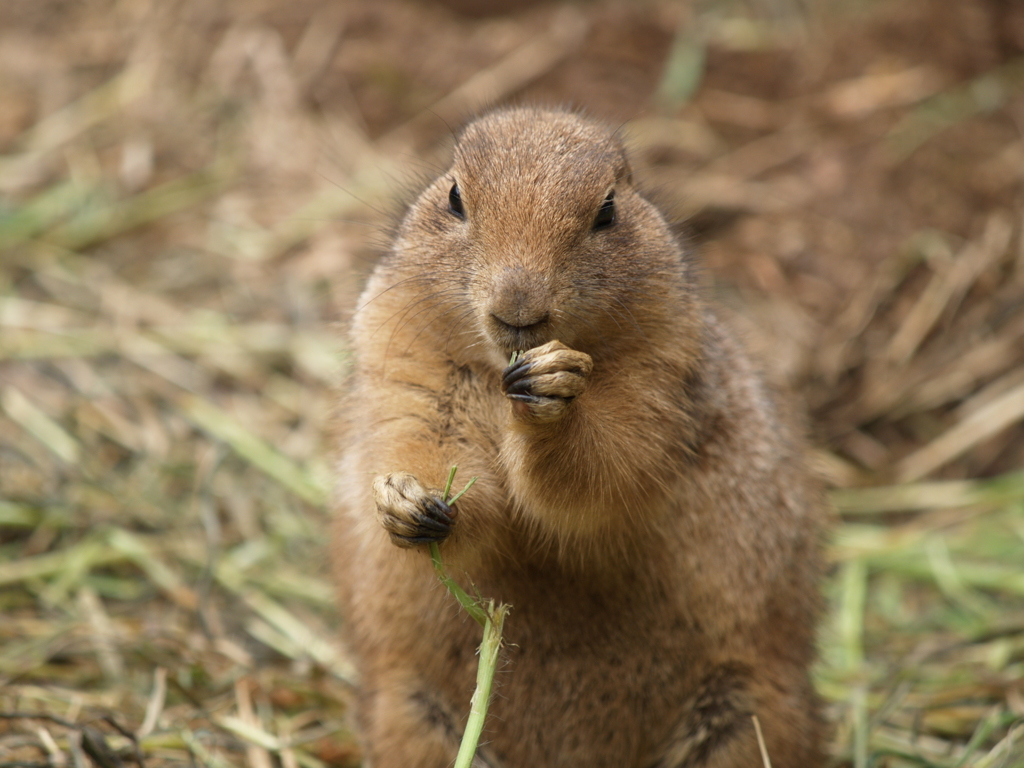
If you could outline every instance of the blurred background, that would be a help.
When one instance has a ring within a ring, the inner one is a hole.
[[[835,727],[832,751],[839,766],[1022,766],[1024,756],[1024,4],[1013,0],[609,0],[566,2],[494,0],[3,0],[0,4],[0,765],[357,766],[360,758],[345,721],[352,671],[336,641],[338,624],[326,571],[328,431],[333,387],[346,370],[343,324],[404,197],[446,164],[455,128],[487,106],[524,101],[576,106],[623,129],[639,179],[707,266],[703,279],[779,387],[793,391],[807,414],[816,460],[836,508],[817,682]]]

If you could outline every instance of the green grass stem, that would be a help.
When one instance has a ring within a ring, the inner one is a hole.
[[[471,768],[485,721],[497,663],[500,653],[503,624],[510,606],[501,603],[495,609],[492,601],[488,601],[485,618],[483,639],[480,648],[477,675],[477,685],[471,701],[471,710],[462,742],[455,763],[455,768]]]
[[[440,580],[461,605],[483,628],[483,638],[480,646],[476,687],[471,702],[471,709],[454,768],[471,768],[486,718],[497,663],[500,653],[503,625],[510,606],[500,603],[496,608],[493,601],[470,597],[446,572],[437,543],[430,543],[429,548],[433,565]],[[458,465],[452,465],[442,494],[447,504],[454,504],[476,481],[478,477],[473,477],[461,491],[453,497],[449,496]]]

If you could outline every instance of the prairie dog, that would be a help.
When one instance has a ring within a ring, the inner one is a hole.
[[[608,128],[571,112],[518,108],[492,112],[470,124],[457,139],[452,165],[414,200],[364,292],[350,332],[354,366],[340,408],[333,558],[348,642],[360,673],[355,719],[368,763],[375,768],[445,768],[454,760],[474,688],[479,628],[448,595],[433,573],[426,542],[438,541],[449,570],[464,586],[513,606],[505,627],[505,654],[476,763],[495,768],[656,768],[760,766],[752,715],[758,716],[774,768],[811,768],[821,764],[823,727],[809,677],[819,599],[821,504],[803,463],[802,446],[744,353],[697,289],[692,258],[674,238],[663,217],[635,188],[623,146]],[[453,463],[460,466],[456,489],[473,475],[480,481],[452,508],[439,491]]]

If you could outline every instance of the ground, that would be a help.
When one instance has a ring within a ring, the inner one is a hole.
[[[774,382],[801,403],[836,512],[817,685],[828,703],[837,766],[1024,766],[1024,96],[1024,4],[1010,0],[814,0],[553,2],[238,0],[5,0],[0,12],[0,765],[74,765],[358,765],[359,753],[345,722],[351,670],[336,641],[338,623],[326,570],[327,433],[333,389],[346,367],[342,327],[402,198],[445,162],[453,128],[487,105],[523,101],[574,105],[623,128],[637,175],[706,264],[705,287],[721,301]]]

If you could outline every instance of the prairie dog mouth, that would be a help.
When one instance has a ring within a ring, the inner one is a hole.
[[[543,344],[551,340],[553,329],[547,317],[541,320],[525,325],[513,325],[499,318],[492,314],[488,319],[487,326],[487,334],[498,349],[508,354],[514,351],[523,351]]]

